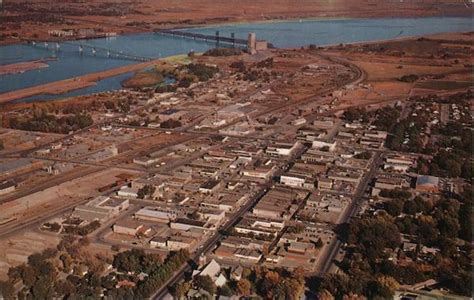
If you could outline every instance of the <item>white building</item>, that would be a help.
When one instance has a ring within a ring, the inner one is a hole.
[[[268,146],[266,150],[266,153],[271,155],[280,156],[287,156],[292,155],[301,145],[298,141],[293,144],[291,143],[274,143]]]

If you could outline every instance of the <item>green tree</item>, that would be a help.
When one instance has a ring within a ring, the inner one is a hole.
[[[400,215],[403,209],[404,204],[402,200],[397,199],[393,199],[395,200],[392,200],[385,202],[385,209],[389,214],[393,216],[397,216]]]
[[[366,289],[365,294],[369,299],[393,299],[394,291],[392,290],[387,286],[376,280],[369,282]]]
[[[234,295],[235,293],[230,287],[228,284],[226,284],[218,288],[218,294],[222,296],[230,297]]]
[[[197,288],[201,288],[205,290],[211,294],[212,295],[214,295],[216,292],[217,288],[213,281],[209,275],[201,276],[202,275],[197,275],[194,279],[194,284],[195,284]]]
[[[186,295],[186,294],[190,288],[190,284],[188,282],[185,282],[181,283],[177,283],[172,289],[172,295],[178,299],[181,299],[185,297]]]
[[[462,173],[461,164],[454,160],[450,159],[449,158],[446,162],[446,170],[447,170],[450,177],[456,178],[460,176],[461,176]]]

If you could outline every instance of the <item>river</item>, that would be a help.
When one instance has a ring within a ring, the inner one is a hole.
[[[158,35],[153,33],[127,35],[100,39],[84,40],[60,44],[60,51],[55,51],[55,44],[47,45],[47,50],[44,44],[33,46],[24,44],[4,46],[0,47],[0,64],[8,64],[25,61],[55,57],[56,60],[48,61],[49,67],[16,74],[0,75],[0,93],[37,85],[135,63],[135,61],[118,59],[113,56],[109,57],[103,52],[98,51],[94,57],[90,48],[84,48],[83,55],[79,55],[79,44],[88,45],[93,47],[110,49],[149,58],[156,58],[188,53],[190,51],[201,52],[213,47],[214,43]],[[246,38],[249,32],[255,32],[258,39],[264,39],[272,43],[276,47],[297,47],[310,44],[325,45],[387,39],[447,32],[468,31],[473,31],[471,18],[437,17],[431,18],[395,18],[373,19],[321,19],[235,24],[188,29],[189,31],[212,34],[219,30],[221,36],[229,36],[233,32],[237,38]],[[127,76],[121,75],[100,81],[96,86],[64,94],[60,96],[42,95],[20,100],[20,101],[45,100],[109,90],[120,89],[120,82]]]

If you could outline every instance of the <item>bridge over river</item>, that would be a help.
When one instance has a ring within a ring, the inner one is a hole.
[[[230,37],[221,36],[219,31],[215,31],[215,35],[204,34],[187,31],[179,30],[160,30],[154,32],[157,34],[162,35],[179,37],[191,39],[195,40],[210,41],[216,42],[216,47],[219,47],[221,43],[224,44],[229,44],[235,47],[237,46],[246,48],[248,45],[248,40],[244,39],[236,38],[235,33],[231,33]]]
[[[84,43],[78,42],[69,42],[67,41],[59,42],[26,40],[28,45],[37,48],[57,52],[65,51],[70,52],[75,52],[81,55],[87,55],[108,58],[137,61],[142,62],[146,62],[151,60],[155,58],[146,57],[128,53],[124,53],[123,51],[118,51],[104,47],[92,46]],[[66,45],[67,46],[67,50],[64,49]]]

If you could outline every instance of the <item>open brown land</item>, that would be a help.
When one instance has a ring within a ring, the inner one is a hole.
[[[337,107],[342,109],[351,106],[379,105],[383,103],[403,100],[413,96],[433,94],[446,94],[455,93],[472,87],[471,58],[471,48],[474,44],[474,35],[470,33],[447,34],[434,35],[424,38],[409,38],[400,40],[349,45],[342,47],[334,47],[323,51],[327,54],[344,58],[361,68],[367,74],[367,78],[362,85],[349,87],[342,92]]]
[[[4,65],[0,65],[0,75],[11,74],[20,73],[31,70],[48,67],[48,64],[46,63],[42,60],[36,60],[34,61],[30,61],[11,64]]]
[[[232,1],[230,6],[227,0],[181,0],[177,1],[155,0],[126,1],[96,0],[58,2],[49,0],[35,0],[31,1],[17,0],[4,2],[4,14],[0,31],[0,43],[17,43],[19,38],[51,39],[47,31],[57,29],[70,29],[91,28],[96,29],[97,33],[114,32],[121,34],[148,31],[164,28],[247,21],[257,21],[319,17],[389,17],[393,16],[406,17],[439,16],[470,16],[472,12],[470,1],[452,0],[421,0],[409,1],[361,0],[353,1],[335,0],[331,1],[323,0],[277,0],[273,1],[263,0],[252,0]]]

